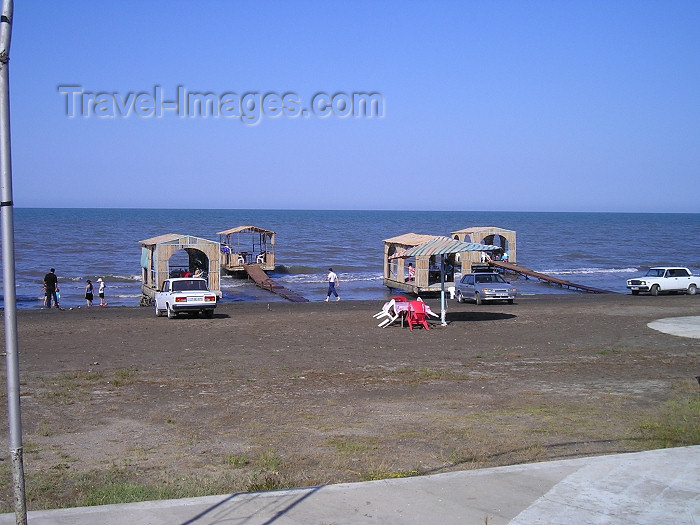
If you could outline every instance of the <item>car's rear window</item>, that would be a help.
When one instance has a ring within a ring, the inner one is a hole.
[[[207,291],[207,286],[205,280],[194,280],[190,281],[176,281],[172,282],[172,291]]]
[[[480,275],[478,273],[475,277],[477,283],[503,283],[507,282],[499,275],[495,274],[484,274]]]

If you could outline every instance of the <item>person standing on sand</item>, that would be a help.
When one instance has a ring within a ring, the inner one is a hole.
[[[55,269],[51,268],[49,273],[46,274],[44,278],[44,284],[46,289],[46,293],[45,306],[50,309],[52,298],[57,308],[61,309],[60,306],[57,294],[59,291],[57,282],[57,278],[55,274]]]
[[[94,296],[94,289],[90,279],[88,279],[87,282],[85,290],[85,298],[87,307],[91,307],[93,302]]]
[[[100,303],[99,306],[107,306],[107,304],[105,300],[105,288],[106,286],[102,278],[98,278],[97,282],[101,284],[99,284],[98,294],[100,299]]]
[[[328,282],[328,290],[326,300],[324,301],[328,302],[332,294],[336,297],[336,301],[340,301],[340,298],[336,290],[336,286],[339,286],[339,280],[337,275],[332,268],[329,268],[329,273],[326,279]]]

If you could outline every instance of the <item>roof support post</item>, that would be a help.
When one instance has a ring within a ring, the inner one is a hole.
[[[442,326],[446,326],[446,308],[445,285],[445,270],[444,272],[445,264],[445,255],[441,253],[441,264],[440,268],[441,282],[441,322]]]

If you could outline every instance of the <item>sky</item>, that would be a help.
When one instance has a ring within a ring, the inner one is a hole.
[[[348,209],[504,211],[700,212],[700,3],[696,1],[529,1],[393,2],[179,1],[61,2],[15,1],[10,64],[13,194],[17,207]],[[372,94],[374,106],[361,105],[362,94]]]

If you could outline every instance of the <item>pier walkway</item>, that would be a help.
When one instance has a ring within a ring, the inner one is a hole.
[[[587,292],[605,294],[611,294],[616,292],[597,288],[586,285],[578,284],[574,283],[531,270],[508,262],[491,260],[487,263],[492,266],[500,268],[523,275],[527,278],[531,277],[546,282],[560,286]]]
[[[309,302],[309,300],[298,294],[278,284],[273,280],[256,264],[244,264],[243,267],[250,278],[254,281],[256,285],[263,289],[268,290],[292,302]]]

